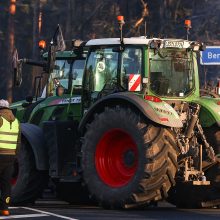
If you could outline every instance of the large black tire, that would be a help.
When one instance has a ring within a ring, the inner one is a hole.
[[[18,156],[18,175],[16,183],[12,187],[12,204],[17,205],[21,205],[33,203],[38,197],[42,194],[43,190],[47,184],[48,180],[48,172],[42,171],[40,171],[36,169],[35,160],[32,150],[30,146],[27,141],[23,138],[22,137],[22,141],[20,150]]]
[[[84,136],[82,151],[82,159],[83,177],[91,195],[99,204],[105,208],[130,208],[144,205],[167,197],[167,193],[171,186],[175,184],[174,178],[177,170],[177,151],[175,141],[173,135],[170,130],[161,126],[148,121],[139,113],[135,113],[134,111],[117,106],[116,108],[106,108],[105,111],[96,116],[93,122],[87,126],[87,130]]]
[[[196,208],[209,207],[213,207],[220,204],[220,164],[218,163],[205,170],[205,175],[207,180],[211,181],[211,185],[207,186],[194,186],[189,184],[179,183],[177,182],[176,186],[169,191],[169,195],[168,200],[171,203],[175,205],[179,208]],[[218,126],[213,126],[209,128],[204,128],[204,130],[207,140],[214,150],[216,155],[220,153],[220,130]]]
[[[216,156],[217,154],[219,158],[220,156],[220,130],[219,126],[215,125],[211,126],[213,127],[205,128],[204,131],[207,138],[207,140],[213,148],[215,152]],[[207,178],[211,180],[216,186],[217,188],[218,186],[220,191],[220,165],[218,162],[217,164],[206,171],[206,174]]]
[[[220,154],[220,127],[216,125],[213,125],[213,126],[205,128],[203,128],[206,136],[207,140],[213,148],[216,154]]]

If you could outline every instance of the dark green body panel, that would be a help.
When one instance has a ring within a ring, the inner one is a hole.
[[[220,125],[220,106],[218,103],[220,102],[220,98],[218,99],[206,97],[200,97],[197,99],[192,101],[194,102],[201,105],[200,117],[200,121],[203,127],[210,127],[214,124],[218,124],[219,127]]]

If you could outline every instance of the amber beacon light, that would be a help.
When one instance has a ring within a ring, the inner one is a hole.
[[[124,16],[119,15],[118,17],[117,15],[118,25],[119,23],[120,37],[120,41],[122,45],[123,43],[123,25],[125,24],[124,20]]]
[[[39,45],[40,50],[41,49],[45,49],[46,47],[46,41],[42,40],[40,40],[38,45]]]
[[[185,20],[184,24],[185,24],[184,26],[186,29],[187,34],[186,32],[187,35],[187,39],[188,41],[188,37],[190,33],[189,31],[192,27],[191,24],[191,20],[187,20],[189,19]]]
[[[190,28],[188,29],[192,28],[191,24],[191,20],[185,20],[185,28]]]
[[[120,24],[124,24],[125,23],[124,20],[124,16],[118,15],[120,16],[117,16],[118,23]]]

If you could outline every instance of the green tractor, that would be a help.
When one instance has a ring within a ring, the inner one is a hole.
[[[217,205],[220,197],[218,189],[219,173],[218,155],[220,148],[220,129],[220,98],[200,97],[197,58],[197,53],[205,48],[198,42],[179,39],[148,39],[144,37],[134,38],[124,38],[92,39],[84,45],[88,51],[82,79],[82,84],[77,86],[72,82],[73,78],[71,68],[69,69],[65,83],[68,87],[66,93],[61,97],[49,95],[50,82],[47,85],[46,96],[27,107],[22,114],[27,118],[22,125],[22,145],[18,161],[18,178],[13,191],[13,203],[22,203],[36,199],[49,177],[57,185],[58,193],[70,203],[77,197],[83,197],[82,186],[88,190],[89,197],[105,208],[132,208],[148,205],[160,200],[165,199],[180,207],[205,207]],[[51,70],[50,78],[61,82],[63,78],[54,78]],[[14,105],[18,116],[20,110]]]
[[[33,96],[27,96],[25,100],[13,103],[10,107],[21,123],[22,137],[22,141],[20,153],[14,166],[14,173],[11,181],[12,185],[12,202],[15,204],[25,204],[34,202],[42,193],[48,183],[49,159],[56,159],[48,157],[48,149],[45,144],[45,138],[43,134],[42,125],[43,121],[64,121],[63,125],[63,129],[67,129],[67,135],[72,134],[72,124],[69,128],[69,118],[74,117],[74,120],[79,120],[76,118],[80,118],[80,109],[82,85],[82,79],[85,62],[86,51],[81,51],[80,42],[75,39],[72,51],[58,51],[54,50],[53,53],[43,53],[41,61],[26,59],[17,60],[17,64],[15,65],[14,80],[14,85],[20,86],[22,79],[22,65],[26,64],[34,66],[39,66],[43,68],[43,72],[35,77],[34,83]],[[74,163],[70,158],[66,157],[65,163]],[[60,88],[63,90],[62,94],[57,94]],[[43,88],[43,86],[46,77],[46,84]],[[77,112],[73,111],[73,104],[75,109]]]
[[[197,53],[204,49],[204,45],[198,42],[179,39],[149,39],[141,38],[123,38],[97,39],[88,41],[86,45],[89,49],[84,72],[82,103],[82,108],[86,112],[81,121],[79,127],[82,137],[82,146],[81,150],[82,160],[83,179],[91,194],[105,207],[134,207],[151,203],[151,202],[166,198],[172,203],[180,207],[206,207],[218,205],[220,196],[218,187],[219,175],[219,162],[218,156],[220,148],[220,99],[200,96],[198,67],[197,62]]]

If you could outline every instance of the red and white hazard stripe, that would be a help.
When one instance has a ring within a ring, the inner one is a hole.
[[[220,95],[220,87],[216,87],[216,94]]]
[[[129,77],[129,83],[128,90],[131,91],[135,92],[136,91],[141,91],[141,75],[139,74],[130,74]]]

